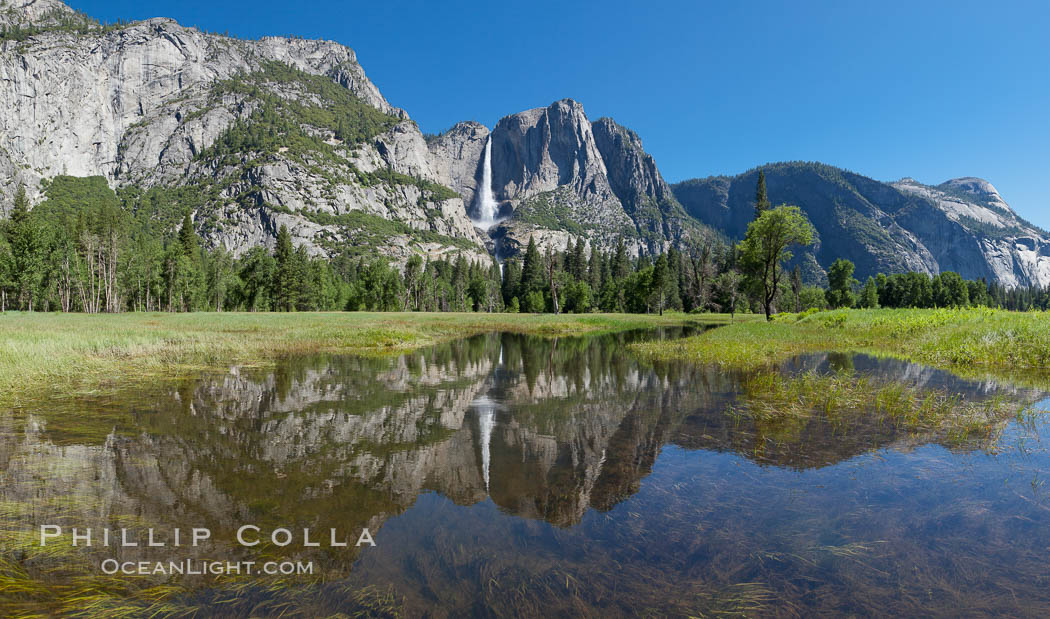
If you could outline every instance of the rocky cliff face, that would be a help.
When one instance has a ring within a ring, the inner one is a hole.
[[[837,258],[848,258],[856,264],[858,277],[911,270],[931,274],[952,270],[967,278],[984,278],[1010,286],[1050,286],[1050,241],[1047,234],[1016,216],[987,181],[973,178],[956,179],[931,188],[908,178],[891,185],[827,165],[808,163],[781,163],[764,166],[769,196],[773,204],[787,203],[800,206],[819,232],[815,245],[797,256],[810,281],[826,282],[825,269]],[[714,177],[675,184],[674,193],[692,216],[708,223],[732,238],[741,239],[752,216],[758,169],[733,177]]]
[[[104,177],[132,209],[147,204],[170,222],[189,209],[205,242],[239,254],[256,245],[272,246],[282,224],[311,254],[383,253],[401,262],[414,254],[434,258],[460,253],[482,261],[519,252],[532,237],[544,248],[561,249],[578,239],[608,248],[623,237],[632,253],[658,253],[670,245],[719,233],[740,239],[751,216],[756,172],[667,185],[637,135],[607,118],[591,122],[580,104],[569,99],[502,118],[492,130],[474,122],[460,123],[428,141],[404,111],[392,106],[365,74],[352,50],[336,43],[272,37],[250,42],[208,34],[162,19],[105,27],[56,0],[0,0],[0,212],[5,215],[16,187],[26,185],[31,201],[39,201],[41,181],[60,175]],[[890,185],[821,164],[766,165],[771,200],[799,204],[818,227],[817,245],[797,256],[811,282],[824,280],[824,269],[838,256],[853,259],[861,277],[878,272],[950,270],[1015,286],[1050,284],[1050,236],[1017,217],[987,181],[963,177],[932,188],[908,179]],[[502,223],[483,234],[470,220],[483,174],[485,144],[491,143],[492,190],[500,204]]]
[[[563,249],[567,243],[581,237],[592,243],[611,247],[622,236],[633,252],[658,252],[692,234],[703,234],[708,231],[685,214],[659,173],[651,156],[645,152],[638,136],[607,118],[591,123],[579,103],[567,98],[544,108],[533,109],[502,118],[492,131],[492,187],[506,221],[491,232],[502,255],[516,254],[533,236],[541,246]],[[482,159],[486,135],[476,124],[460,123],[430,144],[438,170],[451,170],[447,182],[471,205],[482,176]]]
[[[432,139],[428,144],[435,173],[451,188],[461,196],[466,206],[470,207],[474,204],[475,196],[482,174],[480,167],[483,154],[490,132],[488,128],[476,121],[459,122],[447,131]]]
[[[502,118],[492,132],[492,172],[493,188],[497,199],[506,203],[514,215],[496,234],[503,234],[505,248],[521,248],[531,234],[537,231],[543,244],[563,249],[570,238],[581,235],[606,246],[634,227],[610,186],[605,165],[594,139],[590,124],[581,105],[573,100],[561,100],[546,108],[537,108]]]
[[[891,185],[903,193],[922,198],[929,207],[917,209],[901,217],[902,225],[907,225],[936,257],[941,270],[976,273],[989,280],[997,281],[1008,287],[1050,285],[1050,234],[1034,226],[1017,215],[1002,198],[992,184],[980,178],[967,177],[950,180],[934,187],[923,185],[911,179],[903,179]]]
[[[0,190],[10,196],[18,185],[26,185],[32,201],[40,199],[40,182],[58,175],[103,176],[116,189],[184,188],[174,209],[192,208],[196,228],[209,245],[225,247],[237,255],[256,245],[272,246],[279,226],[287,225],[295,241],[314,254],[378,250],[402,261],[413,253],[436,257],[458,251],[488,261],[485,245],[493,241],[475,229],[469,217],[481,178],[485,144],[492,139],[492,187],[507,219],[492,232],[497,252],[516,254],[533,235],[543,246],[561,249],[578,237],[610,247],[623,236],[633,252],[658,252],[702,228],[683,214],[636,135],[605,119],[592,125],[579,103],[569,100],[506,117],[491,131],[477,123],[461,123],[428,143],[405,112],[390,105],[368,79],[351,49],[334,43],[273,38],[250,42],[206,34],[160,18],[118,27],[104,27],[55,0],[5,0],[0,6],[5,25],[28,28],[26,36],[8,38],[0,49],[0,103],[9,111],[1,115]]]
[[[595,140],[606,166],[612,188],[643,238],[662,238],[674,243],[680,242],[695,224],[685,212],[662,177],[652,156],[645,151],[638,135],[609,118],[601,118],[592,124]]]
[[[166,19],[153,19],[119,28],[101,27],[54,0],[19,0],[0,3],[3,19],[35,29],[23,40],[5,40],[0,48],[0,118],[2,191],[10,195],[18,184],[25,184],[34,199],[41,180],[61,174],[106,177],[114,187],[189,186],[204,195],[195,207],[195,221],[207,241],[240,253],[255,244],[272,244],[277,228],[284,223],[311,253],[331,253],[344,245],[378,246],[395,256],[465,250],[488,260],[459,197],[437,183],[444,176],[431,169],[429,152],[420,131],[404,112],[391,106],[368,79],[351,49],[334,43],[276,38],[246,41],[201,33]],[[242,141],[218,157],[214,147],[239,124],[278,136],[273,143]],[[401,223],[390,243],[370,243],[370,216]],[[341,106],[347,109],[362,105],[374,110],[365,127],[334,118]],[[276,127],[266,112],[278,112],[285,124]]]

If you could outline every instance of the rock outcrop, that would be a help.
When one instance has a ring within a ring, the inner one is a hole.
[[[438,177],[448,186],[457,192],[469,208],[475,202],[475,195],[482,175],[480,169],[481,161],[490,132],[488,128],[481,124],[473,121],[459,122],[444,133],[431,139],[428,144],[433,168]]]
[[[702,225],[687,216],[660,175],[651,156],[645,152],[637,135],[606,118],[591,124],[581,104],[568,98],[544,108],[536,108],[502,118],[492,131],[492,188],[506,221],[491,232],[501,256],[517,254],[532,237],[542,246],[560,250],[579,237],[592,244],[610,247],[622,237],[633,253],[657,253],[691,235],[709,233]],[[456,189],[468,204],[472,203],[482,175],[481,160],[487,135],[476,123],[460,123],[431,142],[431,151],[437,161],[435,168],[446,172],[445,183]]]
[[[880,182],[848,171],[817,163],[779,163],[763,166],[770,200],[775,204],[788,203],[801,207],[817,230],[818,237],[813,247],[797,253],[807,280],[820,283],[826,282],[825,269],[837,258],[848,258],[857,265],[856,276],[862,279],[874,274],[914,271],[932,274],[952,270],[969,279],[982,278],[1009,286],[1050,286],[1050,236],[1017,216],[987,181],[974,178],[955,179],[932,188],[908,178],[893,184]],[[674,193],[690,214],[735,239],[741,239],[754,212],[753,204],[758,168],[737,176],[696,179],[673,185]]]
[[[8,0],[0,4],[5,21],[27,28],[28,36],[5,40],[0,48],[0,131],[0,189],[9,196],[24,183],[32,200],[38,199],[41,180],[60,175],[105,177],[113,187],[191,186],[204,195],[193,216],[200,232],[210,245],[221,245],[238,254],[257,244],[272,244],[279,224],[288,224],[297,242],[315,254],[337,252],[348,246],[376,247],[399,259],[414,253],[438,254],[465,249],[479,259],[489,260],[457,194],[440,187],[424,138],[405,112],[391,106],[368,79],[351,49],[331,42],[269,37],[254,42],[203,33],[162,17],[119,27],[103,27],[54,0]],[[239,123],[279,137],[276,144],[243,143],[218,158],[215,145]],[[362,105],[376,110],[363,125],[337,126],[337,119],[312,112]],[[373,243],[368,216],[401,223],[391,242]],[[268,108],[295,126],[263,127]],[[340,130],[354,137],[345,143]],[[319,81],[343,87],[332,90]]]
[[[32,203],[41,200],[41,182],[59,175],[104,177],[132,209],[144,200],[161,220],[178,221],[187,209],[206,244],[241,254],[254,246],[273,246],[279,227],[287,226],[295,242],[314,255],[383,254],[400,262],[415,254],[435,259],[460,254],[482,262],[519,253],[531,237],[545,248],[560,250],[582,238],[590,246],[610,247],[623,239],[632,254],[654,254],[697,238],[741,238],[751,218],[756,169],[735,177],[711,177],[668,186],[637,135],[608,118],[590,122],[580,104],[569,99],[502,118],[491,131],[477,122],[459,123],[441,135],[425,138],[406,112],[391,105],[366,75],[351,49],[332,42],[270,37],[251,42],[202,32],[163,18],[105,26],[55,0],[0,0],[0,216],[5,216],[17,186],[25,186]],[[967,176],[931,188],[907,178],[891,185],[822,164],[765,165],[771,200],[799,204],[818,228],[817,243],[796,257],[810,281],[823,282],[827,265],[840,256],[854,260],[859,278],[879,272],[951,270],[1013,286],[1050,285],[1050,236],[1017,216],[988,181]],[[483,232],[471,222],[483,173],[486,144],[491,144],[491,188],[498,203],[500,224]]]

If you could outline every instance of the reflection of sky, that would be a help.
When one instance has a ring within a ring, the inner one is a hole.
[[[213,375],[185,383],[167,397],[103,398],[98,404],[99,432],[86,432],[88,421],[69,426],[69,415],[35,413],[24,424],[0,415],[0,500],[9,505],[39,499],[47,509],[76,492],[89,497],[73,520],[127,512],[164,526],[191,521],[223,531],[245,517],[348,528],[368,525],[378,548],[338,555],[329,571],[357,586],[397,587],[411,616],[435,607],[455,616],[486,610],[514,615],[553,607],[552,614],[631,614],[639,608],[674,616],[740,610],[741,591],[800,613],[925,615],[928,610],[972,608],[992,614],[1044,614],[1050,607],[1041,576],[1050,546],[1050,505],[1043,484],[1050,466],[1040,434],[1049,428],[1039,416],[1032,426],[1002,418],[994,442],[962,442],[875,425],[753,423],[725,413],[739,384],[735,376],[682,363],[648,366],[623,353],[616,338],[542,340],[488,334],[395,359],[312,358],[289,361],[276,369]],[[912,364],[860,356],[814,356],[797,360],[788,370],[848,370],[985,399],[993,390],[991,383],[974,383]],[[1035,399],[1034,392],[1020,391],[1006,397]],[[76,404],[90,410],[90,398]]]

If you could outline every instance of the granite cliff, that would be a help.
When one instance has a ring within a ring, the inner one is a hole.
[[[343,247],[379,248],[397,259],[416,252],[433,256],[460,250],[488,260],[459,195],[440,184],[444,177],[432,169],[426,141],[407,113],[390,105],[363,71],[351,49],[335,43],[271,37],[245,41],[186,28],[167,18],[104,27],[55,0],[8,0],[0,3],[5,34],[0,51],[0,189],[10,197],[17,185],[26,185],[32,200],[39,196],[40,181],[59,175],[105,177],[113,187],[146,191],[158,187],[182,187],[179,206],[191,206],[196,227],[209,244],[223,246],[237,255],[256,244],[272,244],[279,226],[287,225],[296,241],[314,254],[335,252]]]
[[[989,182],[975,178],[954,179],[933,187],[909,179],[887,184],[849,171],[822,164],[794,162],[769,164],[760,168],[766,175],[769,198],[773,204],[787,203],[800,206],[817,229],[818,237],[813,247],[796,256],[810,282],[826,282],[825,269],[837,258],[848,258],[856,264],[859,279],[873,274],[912,271],[934,274],[952,270],[969,279],[982,278],[1008,286],[1050,286],[1050,235],[1016,215]],[[674,184],[673,191],[690,215],[710,224],[731,238],[742,238],[754,212],[754,197],[759,167],[734,177],[717,176]]]
[[[273,37],[247,41],[184,27],[169,19],[103,25],[55,0],[0,0],[0,216],[7,215],[16,187],[26,186],[31,202],[38,203],[47,181],[61,175],[104,178],[128,209],[146,213],[171,231],[187,210],[207,245],[240,254],[257,245],[272,247],[279,227],[288,226],[295,243],[314,255],[383,254],[401,263],[413,254],[433,258],[462,254],[483,262],[517,254],[532,237],[544,248],[562,249],[577,239],[608,248],[622,239],[633,254],[654,254],[696,239],[741,238],[751,217],[757,169],[734,177],[709,177],[668,186],[637,134],[607,118],[590,121],[581,104],[569,98],[502,118],[493,128],[465,121],[436,136],[424,136],[406,112],[390,104],[366,75],[351,48],[332,42]],[[879,272],[951,270],[1011,286],[1050,285],[1050,235],[1017,217],[989,182],[967,177],[928,187],[910,179],[888,184],[823,164],[785,163],[765,166],[772,201],[799,204],[818,228],[818,243],[796,257],[810,281],[823,282],[827,265],[840,256],[855,261],[860,278]],[[487,145],[491,145],[491,188],[498,205],[499,223],[484,232],[473,224]]]

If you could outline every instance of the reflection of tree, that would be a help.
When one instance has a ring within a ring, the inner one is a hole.
[[[81,417],[77,434],[64,434],[67,410],[43,412],[33,444],[5,441],[0,454],[9,462],[29,448],[55,464],[84,451],[43,448],[58,437],[108,437],[105,443],[85,444],[94,459],[88,466],[110,469],[116,486],[109,499],[162,524],[192,522],[220,530],[244,522],[273,526],[351,529],[374,528],[412,506],[420,492],[437,491],[464,505],[490,498],[505,512],[569,527],[579,522],[589,507],[607,511],[636,492],[665,445],[734,452],[760,463],[801,469],[824,466],[885,446],[931,440],[859,418],[848,432],[819,416],[790,423],[755,422],[725,413],[739,388],[736,378],[713,369],[673,363],[640,364],[622,351],[631,334],[555,340],[504,334],[474,337],[393,358],[314,357],[286,359],[272,369],[240,369],[183,380],[159,391],[79,403],[79,407],[98,407],[98,429],[89,428],[94,419]],[[488,450],[487,485],[477,402],[482,395],[490,399],[485,437]],[[801,367],[854,365],[852,356],[801,362]],[[57,496],[69,489],[55,486],[47,490]]]

